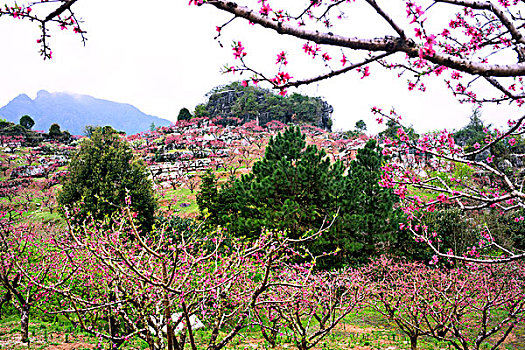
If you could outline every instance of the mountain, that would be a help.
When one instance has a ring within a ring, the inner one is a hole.
[[[37,97],[33,100],[25,94],[21,94],[0,109],[0,117],[15,123],[19,123],[20,117],[27,114],[36,122],[32,130],[42,130],[47,131],[53,122],[59,124],[62,130],[66,130],[75,135],[82,135],[86,125],[101,126],[109,125],[119,131],[125,131],[128,135],[148,130],[153,122],[157,126],[166,126],[172,123],[168,120],[145,114],[132,105],[114,102],[95,98],[90,96],[65,93],[52,93],[42,90],[37,93]]]

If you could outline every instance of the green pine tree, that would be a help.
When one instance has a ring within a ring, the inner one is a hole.
[[[365,263],[369,257],[388,252],[390,245],[396,241],[399,225],[402,220],[401,214],[393,209],[398,199],[392,190],[383,188],[379,184],[381,177],[381,166],[384,161],[381,151],[375,140],[370,140],[364,147],[358,151],[356,159],[351,162],[347,177],[345,179],[343,200],[340,220],[335,224],[341,228],[336,228],[335,232],[339,233],[333,239],[342,251],[346,261]]]
[[[392,192],[379,186],[381,164],[383,160],[374,140],[370,142],[360,152],[345,176],[345,167],[340,161],[331,164],[325,152],[312,145],[306,146],[305,137],[297,128],[289,128],[270,140],[263,159],[254,164],[252,173],[237,180],[231,180],[218,190],[216,181],[210,172],[205,176],[198,202],[200,210],[209,214],[209,223],[228,226],[233,234],[253,238],[258,236],[262,227],[283,230],[292,238],[298,238],[309,232],[318,230],[339,212],[335,222],[329,231],[324,232],[320,238],[308,246],[314,254],[339,250],[339,254],[319,261],[320,266],[324,268],[338,267],[350,262],[365,262],[371,255],[382,253],[395,237],[398,225],[398,215],[393,209],[396,198]]]

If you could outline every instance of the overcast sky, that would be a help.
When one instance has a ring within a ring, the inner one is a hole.
[[[181,107],[187,107],[192,111],[196,104],[204,102],[204,94],[214,87],[240,78],[239,76],[223,75],[219,72],[224,64],[233,62],[231,51],[231,40],[241,40],[249,53],[250,62],[261,65],[274,63],[276,52],[283,50],[289,52],[289,59],[300,72],[317,72],[318,67],[301,57],[302,42],[290,40],[240,22],[224,29],[223,48],[214,39],[216,25],[221,25],[230,18],[210,6],[190,7],[187,0],[161,0],[153,2],[134,0],[79,0],[74,9],[85,22],[82,27],[87,31],[88,42],[84,48],[78,36],[69,31],[54,30],[52,38],[53,60],[43,61],[38,52],[38,28],[34,24],[0,17],[0,45],[2,49],[1,61],[0,107],[22,92],[34,98],[38,90],[86,94],[99,98],[132,104],[144,112],[174,121]],[[418,131],[459,128],[467,124],[472,106],[460,105],[440,81],[429,82],[426,93],[407,91],[406,79],[397,79],[395,73],[384,72],[378,67],[371,66],[371,76],[363,80],[353,73],[295,91],[321,97],[334,106],[334,129],[352,129],[358,119],[364,119],[370,131],[375,132],[379,130],[370,111],[372,105],[388,109],[395,107],[408,124],[413,124]],[[483,118],[497,125],[516,115],[514,111],[497,107],[484,110]],[[359,14],[357,20],[376,21],[372,13]]]

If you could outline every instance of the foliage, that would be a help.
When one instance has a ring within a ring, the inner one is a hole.
[[[174,215],[170,217],[162,216],[156,217],[155,225],[158,229],[157,231],[161,232],[165,232],[165,239],[171,239],[175,241],[180,241],[184,237],[197,237],[202,238],[202,231],[198,222],[193,218],[184,218],[177,215]]]
[[[203,111],[198,113],[196,108],[195,117],[204,116],[209,116],[214,117],[219,116],[223,118],[234,117],[240,118],[245,122],[257,120],[262,127],[272,120],[276,120],[286,124],[292,123],[297,125],[306,124],[316,126],[327,130],[331,130],[331,122],[330,115],[334,109],[319,97],[310,97],[296,93],[286,97],[277,95],[268,90],[253,86],[243,86],[240,82],[235,82],[225,86],[220,86],[213,89],[208,93],[208,102],[200,107]]]
[[[51,137],[56,138],[61,136],[62,134],[62,132],[60,126],[57,124],[55,123],[51,125],[48,132]]]
[[[132,209],[137,212],[137,220],[145,232],[152,228],[156,206],[151,182],[148,178],[147,168],[142,160],[138,160],[133,156],[131,148],[113,128],[107,126],[102,128],[96,128],[90,138],[83,139],[78,150],[73,156],[69,165],[69,174],[58,197],[59,203],[66,208],[79,210],[75,217],[80,223],[91,215],[98,220],[102,220],[116,212],[120,212],[120,208],[124,203],[127,195],[130,196]]]
[[[376,141],[372,139],[366,143],[364,147],[358,150],[356,159],[351,162],[348,170],[348,174],[344,179],[343,183],[333,183],[332,192],[342,192],[337,204],[339,209],[339,217],[334,224],[336,232],[333,236],[328,235],[320,237],[319,242],[325,242],[326,247],[337,248],[348,254],[345,260],[363,263],[373,256],[377,256],[379,252],[403,255],[408,252],[396,249],[403,238],[399,231],[399,225],[404,219],[400,211],[394,210],[394,206],[398,200],[392,190],[383,188],[379,183],[381,178],[381,167],[384,161],[381,150],[377,145]]]
[[[464,146],[466,151],[472,151],[475,149],[474,146],[477,143],[478,147],[486,142],[484,142],[486,135],[486,130],[490,129],[492,125],[485,125],[484,121],[481,118],[481,110],[478,108],[472,110],[473,111],[468,124],[454,134],[454,138],[459,145]]]
[[[493,212],[486,220],[487,222],[487,226],[495,237],[497,237],[499,242],[501,242],[509,249],[514,248],[525,252],[525,211],[522,209],[516,209],[507,215],[503,215],[497,212]]]
[[[387,120],[386,125],[386,129],[381,132],[380,132],[378,136],[383,139],[398,140],[399,140],[400,136],[398,133],[399,127],[397,123],[392,120]],[[409,128],[405,128],[405,133],[409,135],[409,137],[413,138],[417,138],[418,136],[413,127],[407,127]]]
[[[315,241],[308,245],[313,254],[342,250],[334,257],[322,259],[319,263],[322,267],[335,267],[351,261],[364,261],[379,249],[385,249],[378,244],[392,241],[397,228],[397,214],[393,209],[395,198],[390,190],[383,189],[378,185],[382,156],[377,152],[375,141],[370,142],[359,152],[357,160],[352,162],[347,176],[340,160],[331,164],[324,151],[312,145],[306,146],[305,137],[297,128],[289,128],[269,141],[264,157],[253,165],[253,171],[239,180],[231,179],[218,190],[215,176],[210,171],[205,176],[197,199],[201,212],[208,216],[209,223],[227,225],[233,233],[253,238],[257,236],[261,226],[286,231],[290,238],[297,239],[309,231],[318,230],[326,226],[335,218],[331,228]]]
[[[30,129],[34,126],[35,123],[33,119],[28,115],[25,115],[20,118],[19,124],[25,128],[29,130]]]
[[[91,136],[96,129],[100,127],[99,126],[89,125],[85,125],[83,134],[89,138],[91,138]]]
[[[177,121],[182,120],[189,120],[193,117],[192,116],[188,109],[184,107],[185,108],[181,108],[177,117]]]
[[[209,115],[209,114],[205,106],[206,105],[200,104],[195,107],[194,116],[196,118],[208,117]]]
[[[365,122],[361,119],[355,123],[355,128],[358,132],[362,133],[366,131],[367,130],[367,126]]]
[[[43,135],[40,133],[32,131],[28,129],[21,125],[13,124],[15,123],[4,121],[6,122],[0,122],[0,142],[3,146],[19,144],[26,146],[36,146],[43,141]]]
[[[197,203],[204,217],[208,215],[215,219],[219,208],[215,207],[221,203],[217,203],[218,192],[218,188],[217,180],[211,168],[208,168],[205,173],[201,178],[200,190],[196,198]]]
[[[422,222],[423,226],[430,232],[436,232],[434,239],[439,248],[444,251],[465,251],[472,246],[476,244],[478,228],[472,216],[456,208],[447,207],[427,213]],[[430,256],[426,255],[427,261],[430,261]]]

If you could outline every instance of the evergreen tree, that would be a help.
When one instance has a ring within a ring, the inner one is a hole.
[[[193,117],[192,116],[190,112],[187,108],[181,108],[177,117],[177,119],[178,121],[183,120],[189,120]]]
[[[485,125],[481,117],[481,112],[479,108],[474,109],[470,117],[469,124],[459,130],[454,134],[454,138],[457,144],[465,146],[467,151],[473,151],[474,149],[473,145],[477,143],[481,145],[485,144],[484,140],[486,136],[485,129],[490,129],[492,125]]]
[[[33,127],[35,123],[33,119],[28,115],[25,115],[20,118],[19,124],[24,127],[24,128],[29,130]]]
[[[340,216],[335,223],[334,233],[325,239],[328,246],[331,242],[335,248],[342,249],[341,260],[335,259],[339,264],[345,262],[364,263],[372,256],[382,253],[391,253],[393,244],[398,240],[399,224],[403,219],[401,213],[393,209],[398,199],[392,190],[383,188],[379,184],[381,177],[381,166],[384,160],[381,151],[375,140],[370,140],[357,154],[356,159],[351,162],[348,173],[342,186],[343,191],[340,207]]]
[[[355,123],[355,128],[359,133],[363,133],[367,130],[367,126],[365,122],[362,120],[360,120]]]
[[[148,171],[143,161],[135,158],[129,145],[112,127],[95,128],[90,138],[83,139],[79,149],[73,156],[69,165],[69,174],[58,197],[58,202],[65,207],[76,207],[80,210],[74,217],[80,222],[84,220],[91,214],[96,220],[102,220],[116,213],[120,212],[120,208],[124,205],[127,193],[131,198],[131,209],[138,213],[137,219],[144,232],[152,228],[156,204],[151,182],[148,178]]]
[[[208,168],[205,173],[201,178],[200,190],[196,197],[197,204],[205,216],[209,215],[212,219],[216,218],[217,208],[215,207],[218,203],[217,202],[218,189],[217,180],[212,170]]]
[[[325,152],[312,145],[306,146],[305,137],[297,128],[289,128],[270,140],[263,159],[254,164],[252,173],[237,180],[232,179],[218,190],[216,181],[210,172],[205,176],[198,201],[200,210],[207,213],[212,224],[228,225],[232,233],[250,238],[257,237],[262,227],[283,230],[292,238],[299,238],[309,231],[321,229],[325,220],[329,221],[339,212],[334,225],[316,241],[310,244],[309,249],[315,254],[331,251],[340,250],[337,256],[320,261],[320,266],[326,268],[337,267],[349,262],[364,262],[383,245],[393,240],[398,227],[397,216],[393,209],[396,198],[391,191],[378,186],[382,156],[377,152],[375,140],[370,142],[359,152],[357,160],[352,163],[347,176],[342,162],[330,162]]]
[[[331,166],[323,151],[318,149],[314,146],[306,146],[305,137],[298,128],[288,128],[285,132],[270,140],[264,158],[260,161],[255,163],[251,174],[245,175],[239,180],[231,181],[217,192],[216,200],[203,201],[199,204],[202,211],[205,207],[218,223],[224,224],[229,223],[234,232],[250,237],[258,236],[262,227],[268,227],[287,231],[290,237],[297,238],[309,230],[315,230],[320,228],[325,217],[333,212],[330,208],[327,190],[329,183],[329,170]],[[200,198],[210,198],[207,193],[214,193],[205,185],[201,191]],[[342,177],[342,168],[338,175]]]
[[[50,126],[49,131],[48,133],[50,137],[54,138],[58,138],[62,136],[62,132],[60,127],[59,124],[55,123]]]

